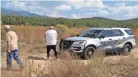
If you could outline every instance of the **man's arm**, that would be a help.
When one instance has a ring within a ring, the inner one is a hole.
[[[10,42],[10,41],[7,41],[7,52],[10,52],[10,47],[11,49]]]
[[[11,40],[9,35],[7,33],[6,35],[7,47],[7,52],[10,52],[11,45],[11,41],[9,40]]]
[[[57,39],[58,38],[58,34],[56,30],[55,31]]]

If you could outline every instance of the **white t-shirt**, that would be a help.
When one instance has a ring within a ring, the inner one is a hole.
[[[51,29],[49,30],[48,30],[45,32],[46,36],[46,44],[49,45],[56,45],[57,41],[57,37],[58,35],[56,31],[57,30]]]

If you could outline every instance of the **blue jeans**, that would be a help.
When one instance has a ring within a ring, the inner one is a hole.
[[[18,56],[18,49],[14,50],[13,50],[9,53],[7,53],[7,61],[6,59],[7,64],[7,68],[10,68],[8,69],[12,68],[12,57],[13,57],[15,61],[19,64],[20,67],[23,67],[23,63],[21,61]]]

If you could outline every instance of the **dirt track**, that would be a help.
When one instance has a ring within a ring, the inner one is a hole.
[[[47,55],[45,54],[36,54],[30,55],[32,54],[27,54],[25,55],[20,55],[20,58],[23,60],[28,59],[31,63],[32,65],[37,66],[44,66],[44,65],[49,63],[50,61],[54,61],[56,60],[52,59],[48,61],[43,58]],[[131,53],[128,55],[120,55],[108,56],[104,57],[104,61],[113,61],[111,62],[115,63],[122,59],[127,59],[131,57],[134,59],[137,59],[138,61],[138,48],[134,48],[136,49],[133,49]],[[69,57],[71,56],[63,54],[62,57],[61,57],[57,60],[55,61],[67,60],[65,61],[70,60],[71,60],[73,59]],[[5,59],[6,56],[2,56],[2,67],[6,67],[5,64],[6,57]],[[90,61],[86,60],[79,60],[79,61],[84,63],[85,64],[86,64]],[[16,61],[12,62],[15,63],[15,62]],[[15,65],[17,65],[16,63]]]
[[[138,77],[137,74],[138,76],[137,62],[138,64],[138,48],[135,48],[130,54],[126,56],[122,55],[118,56],[119,55],[109,56],[101,56],[99,61],[104,64],[104,63],[108,63],[111,64],[109,67],[111,66],[113,70],[109,71],[114,73],[110,76],[107,77]],[[20,57],[24,63],[26,68],[22,70],[30,72],[27,70],[31,68],[32,71],[30,73],[31,76],[28,77],[37,77],[34,71],[37,70],[36,74],[37,73],[42,71],[46,73],[44,74],[49,74],[49,70],[48,68],[52,66],[54,65],[52,64],[58,64],[55,66],[59,65],[59,67],[62,63],[64,66],[64,61],[69,62],[76,62],[80,64],[86,65],[87,66],[89,62],[93,62],[93,60],[74,60],[69,57],[71,56],[67,54],[60,54],[63,56],[59,58],[59,60],[52,59],[50,60],[44,60],[45,54],[30,54],[22,55],[24,54],[20,55]],[[29,75],[27,74],[20,74],[23,72],[20,72],[16,69],[20,68],[18,67],[16,62],[14,60],[13,62],[13,66],[14,70],[10,72],[6,70],[5,71],[6,67],[5,61],[6,59],[5,57],[7,56],[2,56],[2,77],[13,77],[17,76],[18,77],[17,75],[23,75],[23,77],[27,77],[24,75]],[[98,65],[102,66],[103,67],[105,68],[106,67],[101,64],[99,64]],[[97,57],[94,62],[97,60],[98,60],[98,57]],[[11,75],[9,74],[14,73],[16,74]],[[96,65],[98,64],[97,63],[100,63],[96,61]],[[100,66],[96,67],[98,69],[100,68],[98,67]],[[131,71],[134,70],[133,72]],[[64,68],[63,66],[62,68]],[[106,71],[105,69],[104,71]],[[108,70],[107,72],[109,72]],[[69,64],[70,66],[70,63]],[[107,65],[108,67],[108,64]],[[16,70],[18,71],[15,71]],[[125,75],[122,75],[123,74]],[[119,75],[121,76],[118,76]]]
[[[129,55],[120,55],[108,56],[104,57],[104,61],[111,61],[115,63],[122,59],[127,59],[131,57],[134,59],[137,59],[138,61],[138,48],[136,48],[133,50],[132,51]],[[39,64],[40,62],[40,65],[44,63],[42,62],[46,62],[43,60],[32,60],[36,63],[34,64]],[[86,64],[90,61],[88,60],[79,60],[80,62],[84,62],[84,64]],[[62,60],[70,60],[70,58],[65,57],[65,59],[59,59],[59,61]],[[43,57],[40,57],[40,59],[43,59]],[[37,57],[36,55],[35,57]],[[30,60],[31,60],[31,59],[30,58]]]

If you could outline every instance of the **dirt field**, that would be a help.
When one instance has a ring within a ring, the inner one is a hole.
[[[110,74],[111,72],[111,75],[105,75],[106,74],[100,75],[95,77],[138,77],[138,48],[135,48],[130,54],[126,56],[122,55],[120,56],[116,55],[112,56],[104,56],[104,57],[100,55],[100,57],[95,57],[95,60],[73,60],[71,56],[67,54],[62,54],[62,56],[57,60],[53,59],[49,60],[44,60],[45,54],[27,54],[21,53],[20,57],[23,61],[25,65],[25,67],[22,71],[18,71],[19,68],[16,62],[14,60],[13,63],[13,67],[14,69],[10,71],[7,71],[6,68],[5,59],[6,61],[5,55],[2,56],[2,77],[16,77],[14,76],[23,77],[39,77],[40,71],[44,73],[45,76],[41,76],[44,77],[54,77],[51,75],[52,76],[47,76],[49,73],[49,66],[57,66],[53,64],[58,64],[59,67],[61,64],[62,66],[62,62],[65,66],[64,62],[72,62],[70,63],[66,63],[71,65],[73,64],[75,65],[76,63],[72,63],[73,62],[71,61],[76,62],[80,64],[84,64],[82,65],[86,66],[82,68],[84,68],[92,62],[97,64],[92,66],[97,67],[94,69],[93,67],[93,70],[98,71],[100,70],[101,65],[102,66],[106,69],[103,69],[99,72],[103,73],[107,73]],[[106,65],[104,66],[100,63],[105,63]],[[61,73],[61,77],[63,77],[65,77],[62,75]],[[73,70],[77,70],[72,68],[71,68]],[[67,66],[66,67],[62,67],[62,68],[66,68]],[[81,68],[76,68],[79,69],[81,70]],[[60,76],[57,75],[57,77],[60,77]],[[66,76],[69,77],[73,77],[71,76]],[[63,71],[63,70],[64,69],[60,70]],[[54,69],[56,68],[51,68]],[[85,70],[88,71],[90,70]],[[13,73],[15,74],[10,74]],[[97,66],[98,64],[98,68]],[[73,66],[69,66],[71,67]],[[108,69],[107,67],[108,65]],[[58,71],[60,71],[59,69]],[[109,71],[110,69],[110,73]],[[82,77],[84,77],[83,75]],[[106,64],[107,63],[109,64]],[[23,73],[25,74],[22,74]],[[29,76],[26,76],[27,75]]]
[[[3,30],[2,33],[1,48],[2,54],[1,52],[2,66],[2,73],[1,71],[2,77],[138,77],[138,46],[128,55],[118,55],[106,56],[102,54],[100,54],[96,55],[94,59],[88,60],[75,60],[67,53],[61,53],[59,59],[59,60],[52,59],[50,60],[44,60],[44,58],[46,55],[45,45],[44,38],[44,33],[47,28],[45,27],[24,27],[16,26],[12,28],[17,32],[17,33],[19,37],[19,53],[20,57],[23,62],[25,66],[25,68],[21,71],[18,70],[19,68],[16,62],[14,60],[13,63],[13,70],[9,71],[6,70],[6,52],[5,54],[6,49],[6,45],[4,39],[5,34]],[[74,28],[67,32],[65,32],[63,36],[66,37],[68,37],[70,35],[74,35],[78,34],[84,29],[80,28]],[[136,30],[135,33],[137,40],[138,38],[138,30]],[[73,34],[69,32],[75,32],[75,34]],[[26,31],[30,30],[29,31],[29,32]],[[69,35],[66,33],[69,33]],[[138,40],[137,43],[138,45]]]
[[[46,57],[45,48],[45,44],[31,44],[23,42],[19,42],[19,52],[21,60],[24,62],[25,66],[26,67],[22,70],[24,71],[18,71],[19,68],[16,62],[13,59],[13,68],[15,68],[11,71],[7,71],[6,68],[6,59],[5,46],[6,46],[5,41],[2,41],[2,49],[3,51],[1,55],[2,63],[2,77],[40,77],[66,77],[80,77],[74,73],[71,74],[75,76],[71,76],[67,74],[69,70],[73,72],[76,71],[78,71],[78,74],[82,75],[81,77],[90,77],[88,76],[84,76],[86,75],[81,73],[83,73],[83,71],[88,72],[87,74],[91,76],[98,77],[138,77],[138,48],[136,48],[128,55],[114,55],[110,56],[98,55],[100,57],[95,57],[95,59],[89,60],[83,60],[77,59],[79,60],[75,60],[67,53],[61,53],[59,59],[59,60],[52,59],[50,60],[45,60],[44,57]],[[63,72],[65,69],[62,68],[66,68],[69,67],[66,71],[67,72]],[[93,70],[94,73],[92,74],[88,71]],[[56,73],[54,75],[50,73],[52,72]],[[80,71],[78,70],[83,70],[81,69],[85,69],[86,70]],[[62,70],[57,70],[58,67],[59,68]],[[101,73],[100,75],[96,75],[99,73]],[[63,67],[59,66],[62,65],[65,67]],[[65,66],[66,65],[71,65],[69,66]],[[77,62],[77,64],[75,63],[73,62]],[[65,73],[64,75],[61,73]],[[82,64],[79,66],[77,65]],[[56,70],[59,72],[54,71]],[[52,52],[51,54],[53,54]],[[73,68],[77,68],[75,69]],[[52,70],[50,71],[48,70]],[[91,67],[88,67],[89,66]],[[13,73],[15,74],[12,74]]]

